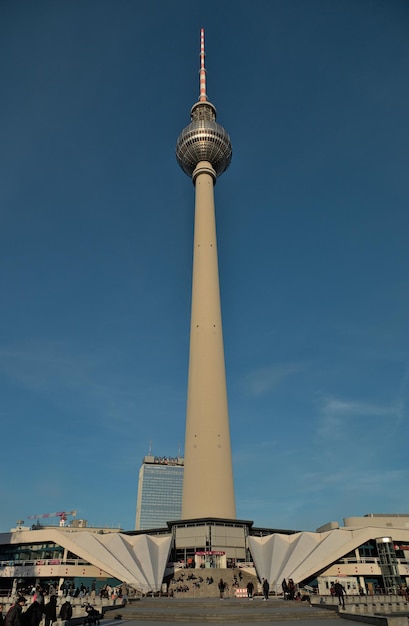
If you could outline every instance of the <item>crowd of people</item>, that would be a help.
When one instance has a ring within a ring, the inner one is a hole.
[[[39,626],[40,622],[44,619],[45,626],[50,626],[57,621],[57,594],[49,595],[49,602],[45,602],[43,590],[37,586],[33,595],[32,593],[32,601],[24,612],[23,609],[27,603],[27,598],[21,594],[10,608],[5,616],[3,616],[3,605],[0,603],[0,626]],[[72,607],[70,602],[65,601],[61,606],[58,616],[60,620],[69,620],[72,616]]]
[[[50,584],[43,588],[39,585],[27,587],[19,587],[18,592],[18,598],[12,605],[4,617],[3,612],[3,606],[0,602],[0,626],[39,626],[44,619],[44,626],[50,626],[59,619],[66,621],[70,620],[74,612],[69,598],[84,598],[84,603],[80,605],[85,610],[84,624],[99,624],[101,615],[91,603],[96,594],[96,581],[94,580],[88,588],[82,584],[78,587],[67,581],[63,582],[59,590],[56,585]],[[124,583],[116,587],[105,585],[98,591],[101,598],[109,598],[115,602],[118,598],[122,604],[126,603],[129,591],[127,585]],[[59,594],[62,601],[59,612],[57,604]],[[22,609],[28,604],[27,610]],[[28,601],[26,596],[30,597]]]
[[[177,578],[173,578],[170,583],[169,594],[172,597],[176,593],[187,593],[191,588],[198,589],[204,584],[208,586],[215,584],[213,576],[209,575],[204,578],[201,575],[197,576],[194,572],[186,573],[185,571],[181,571]],[[217,583],[218,588],[220,593],[221,581],[223,586],[223,596],[230,588],[234,589],[239,587],[243,577],[242,571],[239,568],[238,573],[234,573],[230,583],[222,580]]]
[[[187,593],[190,589],[190,584],[195,588],[199,588],[204,581],[203,576],[197,576],[192,572],[185,576],[185,572],[181,572],[178,578],[173,578],[170,584],[174,585],[169,592],[171,596],[175,593]],[[206,583],[208,584],[209,577],[206,577]]]

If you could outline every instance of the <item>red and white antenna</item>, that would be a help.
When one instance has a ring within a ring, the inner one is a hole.
[[[201,38],[200,59],[201,63],[200,68],[200,93],[199,102],[203,102],[207,101],[206,86],[206,79],[205,58],[204,35],[204,30],[202,27],[201,32]]]

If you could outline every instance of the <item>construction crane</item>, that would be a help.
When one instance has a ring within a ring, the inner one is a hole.
[[[59,517],[60,519],[59,525],[64,527],[68,516],[75,517],[78,511],[74,510],[73,511],[67,512],[64,511],[60,512],[49,513],[37,515],[28,516],[27,519],[35,519],[52,518]]]

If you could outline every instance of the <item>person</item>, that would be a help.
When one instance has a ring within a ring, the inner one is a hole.
[[[36,601],[43,609],[44,603],[44,594],[42,589],[40,585],[37,585],[34,596],[33,597],[33,601]]]
[[[339,605],[340,607],[341,605],[344,610],[345,608],[345,603],[344,596],[345,592],[344,588],[338,580],[336,580],[334,586],[335,596],[338,597]]]
[[[84,624],[96,624],[99,626],[100,622],[100,614],[91,604],[87,603],[84,606],[87,617],[85,621],[84,620]]]
[[[23,626],[22,611],[23,606],[26,604],[26,598],[22,596],[19,596],[16,601],[10,608],[7,613],[4,622],[4,626]]]
[[[294,600],[295,596],[295,584],[293,580],[293,579],[290,578],[288,581],[288,595],[290,600]]]
[[[268,580],[263,578],[262,587],[264,597],[263,599],[264,601],[268,601],[269,599],[269,590],[270,586]]]
[[[4,604],[0,603],[0,626],[3,626],[4,621],[3,610],[3,605]]]
[[[72,607],[71,602],[67,601],[62,604],[59,615],[59,618],[62,620],[69,621],[72,617]]]
[[[226,585],[222,578],[221,578],[218,584],[219,593],[220,595],[220,599],[222,599],[224,598],[224,594],[226,586]]]
[[[247,595],[249,600],[253,600],[254,585],[252,581],[250,580],[247,584],[246,588],[247,590]]]
[[[24,626],[39,626],[43,616],[43,605],[37,600],[35,598],[26,611],[22,616]]]
[[[284,600],[287,600],[289,596],[289,591],[287,583],[285,577],[282,582],[282,587]]]
[[[52,595],[48,603],[44,605],[45,622],[45,626],[50,626],[53,622],[57,621],[57,599],[55,595]]]
[[[122,600],[125,605],[127,603],[129,590],[127,585],[126,583],[122,583],[121,588],[120,586]]]

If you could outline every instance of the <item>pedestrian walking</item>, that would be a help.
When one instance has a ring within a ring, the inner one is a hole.
[[[254,585],[252,581],[250,580],[247,584],[246,588],[247,590],[247,595],[249,600],[253,600]]]
[[[44,608],[45,620],[45,626],[50,626],[57,621],[57,599],[55,595],[50,597],[50,602],[46,603]]]
[[[268,580],[264,578],[262,582],[262,589],[264,598],[263,599],[264,601],[268,601],[269,599],[269,592],[270,586]]]
[[[224,593],[226,588],[226,584],[223,580],[222,578],[221,578],[218,584],[219,593],[220,595],[220,599],[223,599],[224,597]]]
[[[340,607],[341,605],[344,610],[345,608],[345,599],[344,601],[345,590],[344,588],[338,580],[336,580],[334,586],[335,596],[338,597],[339,605]]]
[[[10,608],[7,613],[4,622],[4,626],[23,626],[22,611],[23,606],[26,604],[26,597],[20,596],[16,601]]]
[[[23,622],[24,626],[39,626],[40,623],[43,617],[43,605],[35,599],[30,605],[23,615]]]

